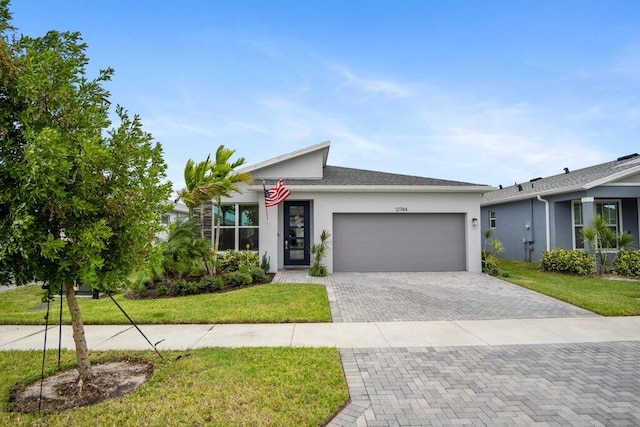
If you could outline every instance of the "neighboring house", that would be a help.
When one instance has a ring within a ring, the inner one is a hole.
[[[185,220],[189,218],[189,211],[186,205],[180,202],[176,202],[171,210],[165,214],[162,218],[162,222],[168,229],[169,225],[174,223],[180,220]],[[157,238],[161,240],[166,240],[168,235],[165,230],[157,235]]]
[[[502,255],[506,258],[539,262],[543,249],[550,250],[555,248],[584,249],[584,243],[581,237],[581,229],[590,224],[594,216],[599,214],[607,221],[610,228],[617,233],[628,232],[632,234],[637,248],[640,225],[640,155],[632,154],[613,161],[573,171],[565,168],[564,173],[544,178],[538,178],[484,194],[481,200],[482,212],[482,231],[493,230],[495,237],[503,243],[505,250]]]
[[[480,195],[493,189],[489,186],[326,165],[331,142],[325,142],[248,167],[241,171],[251,173],[255,181],[253,185],[241,189],[242,193],[222,203],[223,217],[219,249],[252,250],[268,256],[272,272],[285,268],[308,267],[311,263],[309,248],[319,240],[320,233],[325,229],[331,234],[328,253],[325,263],[329,272],[422,271],[481,271]],[[273,187],[279,179],[283,179],[284,185],[292,194],[279,206],[265,208],[263,180],[267,189]]]

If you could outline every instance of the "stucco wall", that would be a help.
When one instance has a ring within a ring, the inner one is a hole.
[[[465,225],[467,271],[481,272],[481,261],[480,257],[481,241],[480,226],[472,226],[472,218],[480,218],[479,194],[432,193],[428,194],[408,193],[315,193],[293,192],[288,201],[298,200],[311,202],[311,245],[317,241],[322,230],[327,229],[333,236],[333,213],[373,213],[378,212],[403,214],[403,212],[414,213],[465,213]],[[283,205],[269,208],[268,214],[262,203],[260,210],[260,253],[268,252],[273,272],[283,267],[284,252],[283,247]],[[333,273],[333,254],[330,249],[326,259],[327,270]]]

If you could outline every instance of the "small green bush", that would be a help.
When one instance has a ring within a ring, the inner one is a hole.
[[[224,288],[224,284],[223,279],[219,276],[203,276],[199,282],[199,287],[202,292],[209,292],[221,290]]]
[[[615,274],[633,277],[640,277],[640,250],[623,250],[618,253],[613,265],[613,269],[612,270]]]
[[[241,270],[249,271],[251,268],[259,266],[259,257],[258,253],[247,251],[237,251],[229,250],[218,260],[218,266],[222,272],[229,273]]]
[[[160,283],[157,283],[156,287],[156,291],[158,296],[163,296],[167,295],[167,288],[164,284]]]
[[[546,271],[551,271],[581,275],[587,275],[595,272],[595,262],[593,257],[583,251],[577,250],[570,250],[557,248],[551,251],[543,250],[543,255],[539,264],[540,268]]]
[[[188,295],[188,284],[186,280],[182,279],[177,279],[170,282],[168,292],[169,290],[169,295],[176,296]]]
[[[261,259],[260,268],[266,273],[268,273],[270,270],[270,258],[268,257],[266,252],[264,252]]]
[[[482,249],[482,272],[489,275],[494,276],[499,276],[498,260],[497,256],[492,252],[488,250]]]
[[[326,266],[322,265],[312,265],[309,269],[309,275],[313,277],[326,277],[328,274]]]
[[[252,283],[260,283],[265,281],[267,276],[265,272],[262,268],[258,267],[254,267],[250,269],[249,274],[251,275],[252,279]]]
[[[200,293],[199,282],[195,281],[192,281],[187,283],[187,285],[184,296],[185,295],[195,295],[199,293]]]
[[[227,283],[232,286],[243,286],[252,283],[252,278],[251,274],[238,271],[234,271],[227,274]]]

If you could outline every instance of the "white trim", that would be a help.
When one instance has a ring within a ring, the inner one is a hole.
[[[609,175],[603,178],[587,183],[584,187],[586,190],[609,183],[618,179],[624,178],[630,175],[640,172],[640,165],[627,169],[623,171]]]
[[[572,248],[575,250],[584,250],[584,246],[583,248],[577,248],[576,243],[576,234],[575,230],[576,228],[575,217],[574,206],[580,204],[581,208],[582,209],[582,203],[584,203],[580,200],[572,200],[571,203],[571,219],[572,227],[571,231],[572,237]],[[582,222],[583,223],[578,226],[584,227],[584,211],[582,210]]]
[[[369,193],[373,192],[386,193],[477,193],[482,194],[494,190],[494,187],[481,185],[473,186],[459,186],[403,185],[288,185],[285,181],[285,185],[291,192],[336,193]],[[247,188],[250,191],[256,191],[263,192],[262,186],[253,185]]]
[[[638,187],[640,184],[640,183],[626,182],[616,182],[614,183],[610,183],[602,185],[602,187]]]
[[[545,235],[546,243],[546,250],[550,252],[550,204],[548,200],[543,199],[538,194],[537,199],[542,202],[545,203],[545,225],[546,231]]]

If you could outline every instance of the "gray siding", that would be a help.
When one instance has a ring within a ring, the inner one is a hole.
[[[573,249],[573,235],[571,201],[565,201],[565,202],[554,203],[555,215],[555,243],[551,248],[556,248]]]
[[[640,233],[638,221],[638,203],[637,199],[622,199],[622,213],[623,231],[629,232],[634,238],[634,248],[640,248],[640,238],[639,240]]]
[[[531,231],[525,228],[525,224],[531,224],[531,204],[529,200],[512,203],[498,205],[491,207],[486,207],[482,209],[484,215],[488,215],[488,211],[493,210],[496,212],[496,226],[494,230],[494,237],[502,242],[505,250],[501,257],[512,259],[521,260],[525,259],[525,247],[523,239],[529,240]],[[488,225],[488,218],[483,224],[483,231]]]

